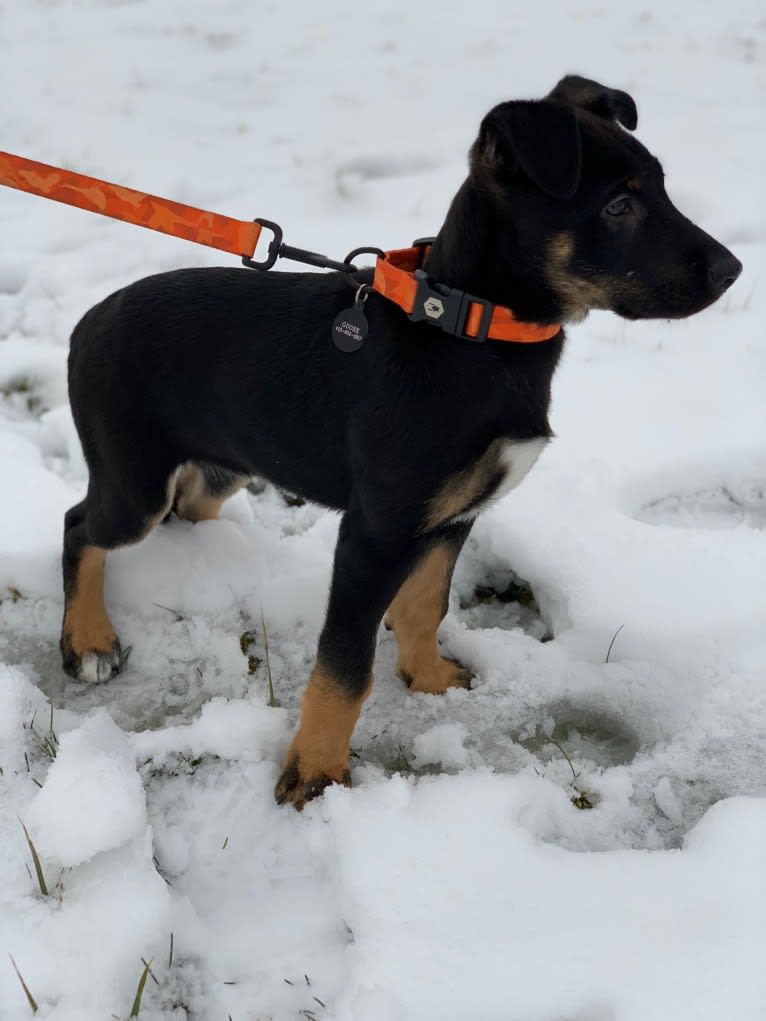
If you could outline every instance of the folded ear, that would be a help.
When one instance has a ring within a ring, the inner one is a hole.
[[[543,101],[512,101],[498,105],[484,118],[474,152],[482,165],[491,171],[519,168],[540,189],[554,198],[563,199],[571,198],[579,187],[581,164],[579,128],[573,111],[564,105]]]
[[[637,110],[635,102],[629,94],[623,91],[608,88],[594,81],[575,75],[570,75],[561,79],[548,96],[548,99],[578,107],[606,119],[618,122],[626,128],[632,131],[637,127]]]

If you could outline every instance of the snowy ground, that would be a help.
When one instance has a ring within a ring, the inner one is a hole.
[[[353,738],[353,790],[334,789],[300,815],[274,805],[271,793],[296,716],[322,616],[338,518],[309,506],[290,507],[274,489],[238,494],[216,523],[171,523],[109,560],[107,600],[123,642],[134,647],[126,673],[101,688],[73,684],[58,668],[60,519],[84,491],[85,470],[65,400],[67,334],[86,307],[120,285],[155,270],[236,260],[10,191],[0,193],[0,761],[0,1019],[27,1019],[31,1011],[6,955],[11,952],[46,1021],[127,1019],[145,959],[153,961],[139,1016],[146,1021],[285,1021],[754,1021],[766,1017],[766,638],[766,413],[764,409],[766,212],[762,199],[766,22],[760,3],[530,4],[291,4],[190,0],[6,0],[0,4],[0,147],[244,218],[265,215],[284,224],[289,242],[339,256],[361,243],[393,248],[435,230],[465,170],[465,153],[483,113],[499,99],[543,95],[564,72],[577,71],[634,92],[641,138],[663,158],[675,201],[743,259],[744,276],[721,303],[687,323],[626,324],[604,313],[573,329],[555,385],[552,421],[558,436],[523,486],[480,521],[459,566],[443,644],[477,673],[474,691],[411,697],[395,677],[392,637],[380,634],[375,688]],[[41,897],[19,818],[27,824],[51,892]],[[261,607],[267,626],[277,708],[268,708]],[[51,763],[50,701],[59,748]]]

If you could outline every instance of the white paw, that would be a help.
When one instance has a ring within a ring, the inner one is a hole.
[[[121,656],[118,644],[114,649],[107,653],[95,652],[88,653],[82,656],[77,672],[78,680],[89,683],[101,683],[108,680],[120,671],[121,663]]]

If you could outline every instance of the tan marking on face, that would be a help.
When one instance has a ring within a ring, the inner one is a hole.
[[[568,264],[574,252],[574,239],[571,233],[566,232],[562,232],[551,239],[549,247],[549,256],[550,260],[562,265]]]
[[[106,611],[103,599],[103,589],[104,567],[107,550],[93,546],[85,546],[75,570],[74,581],[66,603],[63,627],[65,637],[74,653],[79,656],[91,651],[110,653],[116,638]]]
[[[562,317],[565,322],[577,322],[583,319],[591,308],[608,308],[602,290],[598,283],[585,280],[575,276],[570,269],[571,259],[574,253],[574,241],[570,233],[563,233],[553,237],[549,244],[546,268],[546,277],[557,296],[562,307]]]
[[[458,516],[475,503],[486,490],[493,478],[503,471],[502,452],[507,441],[502,436],[492,441],[485,452],[473,463],[449,477],[429,500],[427,505],[425,521],[421,531],[426,532],[434,529],[445,522]]]
[[[630,278],[618,277],[601,273],[589,279],[575,274],[571,271],[571,260],[574,253],[574,243],[570,234],[564,233],[553,237],[548,247],[545,271],[546,278],[561,304],[563,322],[575,323],[581,321],[591,309],[610,310],[619,301],[640,294],[639,285]]]
[[[238,479],[227,489],[214,495],[208,491],[203,472],[195,465],[190,463],[183,466],[177,479],[177,491],[176,512],[180,518],[194,522],[217,519],[223,503],[248,483],[249,477],[243,476]]]
[[[635,176],[627,180],[626,185],[628,189],[633,191],[640,192],[643,188],[643,181],[639,177]]]
[[[438,651],[437,630],[447,610],[450,579],[456,558],[453,549],[440,544],[427,553],[400,588],[386,615],[386,625],[394,631],[399,649],[396,674],[409,685],[410,690],[442,695],[449,687],[467,687],[471,674],[459,665],[443,658]]]

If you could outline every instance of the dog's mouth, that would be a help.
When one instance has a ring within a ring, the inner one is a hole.
[[[742,265],[737,258],[723,246],[715,242],[709,246],[698,250],[693,257],[680,266],[670,268],[662,275],[659,283],[645,285],[637,300],[625,300],[628,296],[617,294],[617,300],[612,307],[616,313],[626,318],[655,318],[682,319],[698,313],[712,305],[729,290],[741,273]]]
[[[611,310],[621,317],[630,320],[653,319],[686,319],[712,306],[724,292],[717,289],[674,286],[670,283],[657,288],[654,292],[647,290],[636,300],[627,300],[619,298],[612,304]]]
[[[573,276],[569,277],[563,290],[562,307],[565,311],[575,313],[567,315],[568,322],[577,321],[590,309],[602,309],[611,311],[623,318],[631,320],[648,319],[683,319],[694,315],[713,305],[732,285],[739,275],[742,266],[735,260],[736,265],[722,279],[716,279],[707,267],[674,275],[670,272],[659,284],[641,280],[632,274],[616,277],[603,274],[583,280]]]

